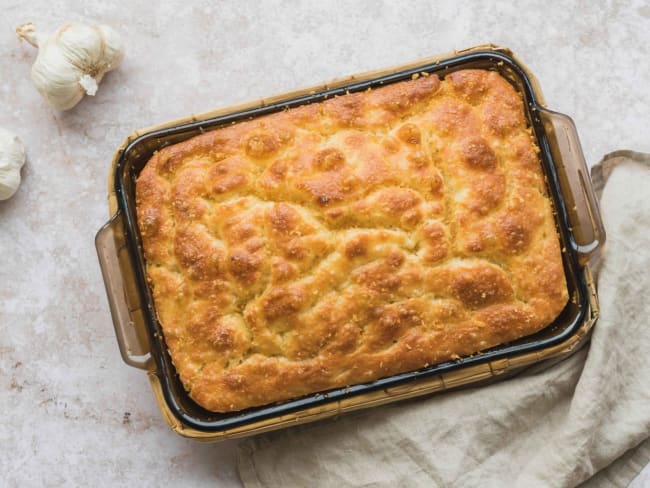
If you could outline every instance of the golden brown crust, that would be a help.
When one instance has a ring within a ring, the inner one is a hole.
[[[466,70],[453,73],[441,81],[433,75],[362,93],[343,96],[215,130],[162,150],[152,157],[137,180],[137,214],[156,308],[172,358],[185,387],[199,404],[212,411],[233,411],[380,378],[469,354],[530,334],[555,320],[568,298],[557,234],[534,139],[525,121],[522,99],[505,79],[493,71]]]

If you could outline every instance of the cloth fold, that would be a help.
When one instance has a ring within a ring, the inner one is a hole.
[[[591,170],[594,186],[601,199],[601,210],[607,233],[607,242],[598,279],[601,316],[594,329],[589,345],[559,363],[537,365],[514,377],[485,387],[454,391],[346,415],[341,418],[287,429],[249,439],[240,444],[239,473],[246,487],[301,486],[471,487],[478,486],[584,487],[627,486],[650,459],[650,301],[645,297],[650,285],[650,199],[645,196],[650,184],[650,155],[621,150],[607,156]]]

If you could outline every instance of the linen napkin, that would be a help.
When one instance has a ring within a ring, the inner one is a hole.
[[[287,429],[246,440],[239,447],[239,474],[246,487],[276,487],[301,486],[472,487],[479,486],[584,487],[627,486],[650,459],[650,203],[650,155],[622,151],[610,154],[592,169],[592,178],[599,196],[608,239],[598,279],[601,313],[589,345],[563,361],[539,364],[512,378],[484,387],[454,391],[342,416],[337,419]]]

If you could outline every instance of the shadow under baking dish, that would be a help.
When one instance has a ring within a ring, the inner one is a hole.
[[[563,194],[547,133],[538,111],[543,109],[535,93],[535,86],[525,70],[512,58],[504,53],[492,51],[463,54],[441,62],[427,64],[396,73],[338,87],[256,108],[149,132],[132,141],[124,150],[116,163],[114,185],[119,212],[123,214],[125,241],[133,268],[134,283],[140,298],[152,354],[165,399],[172,413],[186,426],[203,432],[220,432],[256,421],[282,416],[346,397],[361,395],[370,391],[394,387],[423,378],[430,377],[469,366],[532,352],[556,345],[571,337],[581,326],[589,309],[588,289],[577,253],[569,218],[567,199]],[[366,90],[409,79],[414,75],[424,72],[442,77],[454,71],[469,68],[495,70],[512,83],[523,96],[529,124],[533,128],[541,153],[541,160],[554,206],[556,222],[563,250],[563,260],[570,299],[559,317],[542,331],[514,342],[504,344],[471,356],[370,382],[310,395],[297,399],[231,413],[216,413],[205,410],[194,402],[184,389],[176,373],[164,340],[162,329],[156,318],[155,307],[146,279],[144,257],[136,219],[135,190],[136,178],[154,152],[166,146],[177,143],[211,129],[305,104],[322,101],[336,95]]]

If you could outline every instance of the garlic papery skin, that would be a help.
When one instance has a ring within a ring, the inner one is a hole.
[[[16,30],[18,36],[39,49],[38,55],[32,67],[31,74],[32,81],[50,106],[59,110],[67,110],[73,107],[87,94],[94,96],[105,73],[117,67],[124,57],[124,47],[119,35],[110,27],[103,25],[89,25],[81,23],[71,23],[64,25],[49,36],[44,36],[37,33],[32,22],[20,25]]]
[[[0,128],[0,200],[8,200],[17,190],[21,181],[20,171],[25,161],[25,154],[24,147],[19,138],[14,134],[4,129]]]

